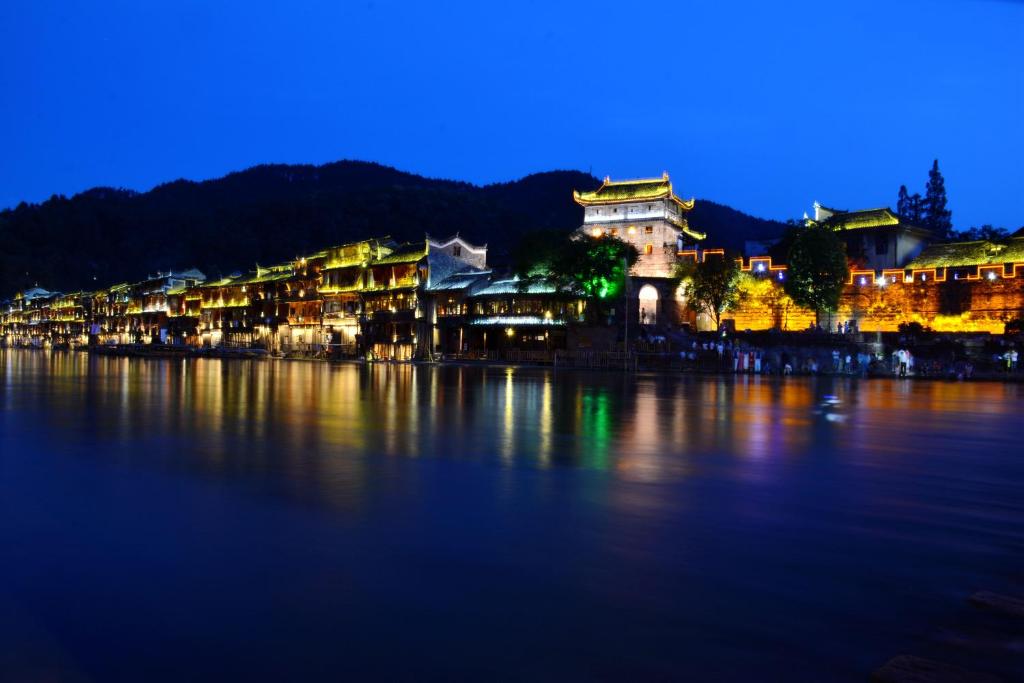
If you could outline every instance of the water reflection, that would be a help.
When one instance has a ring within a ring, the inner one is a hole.
[[[339,501],[358,494],[370,468],[386,466],[367,457],[473,459],[511,467],[568,466],[608,471],[619,478],[644,482],[669,482],[709,467],[709,454],[730,454],[739,476],[756,479],[770,475],[773,463],[812,456],[814,451],[848,448],[861,454],[914,453],[921,447],[912,440],[955,427],[958,438],[983,444],[1019,398],[1019,387],[996,384],[866,382],[746,377],[700,380],[646,376],[556,373],[550,371],[395,365],[355,366],[314,363],[204,360],[160,361],[88,356],[83,354],[5,352],[3,401],[8,422],[18,410],[35,410],[98,446],[96,456],[151,460],[155,455],[163,466],[223,475],[241,473],[277,483],[295,494]],[[827,424],[814,416],[814,407],[827,392],[837,395],[849,420]],[[137,444],[132,450],[104,449],[104,444]]]
[[[515,669],[525,678],[667,679],[687,670],[696,680],[759,679],[764,671],[786,671],[793,680],[864,680],[868,668],[913,645],[920,655],[944,655],[942,642],[920,641],[928,626],[961,604],[963,591],[996,587],[1020,565],[1024,532],[1021,389],[1018,385],[743,377],[697,378],[468,367],[362,366],[307,362],[121,359],[80,354],[0,351],[0,546],[17,554],[0,582],[0,637],[24,633],[5,600],[64,636],[60,642],[95,680],[132,679],[117,668],[123,660],[151,665],[144,679],[190,680],[189,672],[169,670],[160,642],[181,642],[205,664],[232,663],[225,678],[377,677],[414,678],[422,661],[437,667],[438,677],[491,679]],[[834,423],[814,413],[826,395],[836,395],[845,420]],[[147,607],[146,628],[136,628],[133,613]],[[504,624],[508,637],[487,638],[495,622]]]

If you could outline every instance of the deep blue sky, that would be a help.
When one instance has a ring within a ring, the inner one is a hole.
[[[922,190],[933,157],[940,158],[957,227],[988,223],[1016,228],[1024,223],[1024,3],[989,0],[854,2],[598,2],[444,3],[352,2],[49,2],[34,0],[0,4],[0,207],[106,184],[143,190],[177,177],[204,179],[263,162],[324,162],[345,158],[371,159],[421,174],[487,183],[556,168],[576,168],[619,178],[670,171],[680,194],[718,200],[754,214],[774,218],[798,217],[814,201],[847,208],[894,204],[899,183]]]

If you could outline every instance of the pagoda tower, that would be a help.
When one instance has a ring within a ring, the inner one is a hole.
[[[672,279],[680,250],[693,247],[707,236],[688,225],[687,214],[694,208],[694,200],[682,200],[675,194],[667,171],[661,177],[615,181],[607,177],[598,189],[587,192],[574,191],[574,200],[584,208],[584,221],[579,230],[592,237],[615,237],[633,245],[640,255],[631,271],[630,308],[636,308],[636,314],[629,312],[629,319],[644,325],[662,325],[679,321]]]
[[[686,215],[694,207],[694,200],[683,201],[674,192],[668,173],[664,173],[660,178],[613,181],[608,176],[597,190],[590,192],[574,191],[574,200],[584,208],[584,221],[580,230],[595,237],[612,236],[632,244],[641,255],[631,273],[635,277],[671,278],[679,249],[690,247],[705,238],[704,234],[690,228]]]

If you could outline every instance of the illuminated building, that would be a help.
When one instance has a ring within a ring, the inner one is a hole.
[[[49,340],[54,346],[73,347],[87,345],[89,336],[89,322],[91,318],[92,294],[80,291],[57,296],[52,303],[48,335]]]
[[[429,357],[434,353],[439,341],[433,322],[438,293],[430,293],[431,285],[441,282],[458,273],[478,272],[485,269],[487,246],[474,245],[456,235],[441,241],[427,236],[423,241],[392,246],[386,254],[370,262],[361,296],[362,302],[361,327],[364,347],[376,357],[402,360]]]
[[[590,192],[574,191],[574,200],[584,208],[584,221],[579,232],[595,237],[612,236],[633,245],[640,254],[631,274],[638,277],[667,278],[672,276],[677,252],[705,238],[704,234],[690,228],[686,215],[694,207],[694,200],[684,201],[675,194],[669,177],[666,173],[660,178],[614,181],[607,177],[597,190]]]
[[[308,256],[296,258],[292,263],[292,275],[283,281],[282,285],[277,286],[278,301],[286,306],[286,315],[285,322],[278,325],[277,332],[282,349],[286,351],[297,351],[302,353],[324,349],[331,339],[324,332],[322,323],[323,299],[319,292],[319,286],[321,282],[321,270],[328,257],[328,251],[324,250]]]
[[[675,292],[672,280],[680,251],[691,248],[707,236],[689,226],[687,215],[694,205],[694,200],[683,201],[675,193],[668,174],[664,173],[660,178],[613,181],[607,176],[599,188],[590,192],[574,191],[574,200],[584,208],[584,221],[578,232],[594,237],[615,237],[633,245],[640,255],[631,272],[633,286],[628,295],[629,307],[636,312],[627,314],[632,321],[649,325],[677,323],[679,315],[675,305]]]
[[[327,255],[320,272],[319,292],[322,299],[322,318],[325,334],[336,354],[354,356],[358,353],[359,326],[362,307],[361,294],[366,289],[369,264],[390,252],[391,239],[369,240],[332,247],[326,250]]]
[[[127,286],[121,293],[126,300],[127,332],[130,341],[136,343],[166,343],[172,339],[170,324],[173,314],[177,312],[171,310],[168,293],[195,285],[205,280],[205,275],[195,268],[184,271],[169,271],[165,273],[159,273],[141,282]]]
[[[577,344],[576,326],[585,327],[586,296],[561,290],[543,279],[524,282],[489,270],[486,245],[474,245],[457,235],[399,244],[386,237],[343,244],[285,262],[209,281],[197,270],[159,273],[140,282],[119,284],[94,292],[54,293],[38,287],[17,294],[0,306],[0,343],[6,346],[69,347],[85,344],[161,343],[211,347],[231,346],[301,354],[362,355],[390,359],[432,358],[437,355],[516,350],[547,352]],[[1003,332],[1007,322],[1024,316],[1024,238],[935,244],[929,231],[902,222],[889,208],[839,212],[816,203],[805,224],[831,226],[845,241],[851,272],[831,321],[854,321],[863,332],[896,331],[901,324],[915,322],[939,332]],[[617,292],[607,283],[621,279],[605,273],[579,285],[582,292],[620,308],[592,338],[607,338],[607,346],[619,344],[635,323],[669,330],[684,322],[701,331],[714,327],[707,315],[697,316],[686,302],[686,286],[674,278],[679,262],[727,257],[723,249],[697,247],[704,235],[690,228],[686,217],[694,203],[677,198],[667,174],[660,178],[604,182],[595,191],[573,193],[585,216],[576,234],[602,239],[618,238],[637,247],[640,256],[627,281],[627,320],[623,320]],[[721,316],[738,330],[804,330],[815,321],[814,312],[799,308],[785,293],[786,266],[763,252],[739,260],[741,304]],[[579,346],[592,343],[580,329]]]
[[[292,261],[269,267],[258,266],[247,273],[236,273],[186,289],[182,294],[182,311],[179,326],[185,330],[195,321],[197,335],[202,346],[259,347],[270,349],[275,348],[277,327],[286,320],[285,309],[279,302],[285,281],[292,277],[294,273]]]
[[[549,282],[522,281],[517,278],[490,281],[467,298],[467,313],[463,330],[465,350],[486,352],[509,348],[532,350],[566,349],[567,329],[570,324],[584,322],[585,303],[579,296],[571,292],[560,291]]]
[[[42,347],[48,344],[47,327],[50,317],[50,306],[59,295],[39,287],[34,287],[18,293],[8,303],[4,318],[4,328],[1,335],[6,345],[12,347]]]
[[[897,216],[890,208],[881,208],[851,211],[832,209],[815,202],[813,206],[814,218],[805,218],[808,225],[820,224],[833,228],[844,242],[852,268],[870,270],[901,268],[918,255],[925,246],[935,241],[936,237],[930,230],[911,224]]]
[[[466,333],[466,328],[473,314],[472,307],[472,295],[490,284],[492,275],[490,270],[475,269],[460,271],[428,285],[425,291],[430,302],[431,320],[434,330],[434,347],[440,355],[463,353],[469,349],[470,340]]]

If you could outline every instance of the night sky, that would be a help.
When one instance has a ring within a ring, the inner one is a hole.
[[[563,167],[626,178],[670,171],[679,194],[717,200],[756,215],[781,219],[800,216],[815,200],[844,209],[894,204],[900,183],[922,192],[933,157],[940,159],[957,228],[988,223],[1013,229],[1024,224],[1024,48],[1024,3],[980,0],[897,2],[682,3],[557,3],[238,2],[33,2],[0,4],[0,136],[0,207],[107,184],[143,190],[177,177],[204,179],[264,162],[321,163],[349,157],[377,161],[422,174],[485,183]]]

